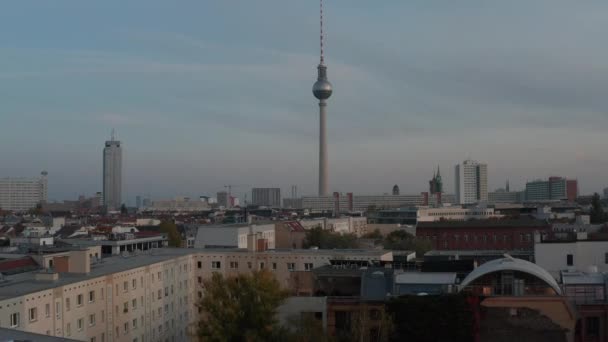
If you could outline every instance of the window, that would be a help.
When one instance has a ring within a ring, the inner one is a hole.
[[[275,270],[277,269],[277,263],[272,263],[272,269]]]
[[[90,342],[96,342],[96,337],[91,337]]]
[[[46,318],[50,317],[50,304],[46,303],[48,304],[45,304],[45,316]]]
[[[137,299],[133,299],[132,302],[132,308],[134,311],[137,307]]]
[[[106,333],[102,332],[100,338],[101,336],[101,342],[105,342],[105,334]]]
[[[91,314],[90,316],[89,314],[89,326],[94,326],[95,324],[95,314]]]
[[[174,291],[174,285],[172,285],[170,286],[171,290],[171,294],[173,295]]]
[[[201,269],[202,267],[202,262],[200,261],[198,261],[197,264],[198,269]]]
[[[128,290],[128,283],[129,282],[125,281],[123,283],[123,292],[127,292]]]
[[[56,302],[55,308],[56,316],[57,319],[60,319],[61,315],[60,316],[61,311],[60,304],[61,304],[60,302]]]
[[[198,282],[199,284],[202,283],[202,277],[199,276],[198,278]],[[607,254],[608,256],[608,253]]]
[[[132,279],[132,289],[136,289],[137,285],[137,281],[136,279]]]
[[[89,303],[91,303],[95,301],[95,293],[94,291],[90,291],[89,294]]]
[[[105,312],[103,309],[101,312],[101,321],[104,322],[105,322]]]
[[[159,289],[157,293],[157,299],[159,299],[159,301],[162,297],[162,290]]]
[[[66,335],[69,336],[71,335],[71,325],[72,324],[68,323],[66,325]]]
[[[248,262],[247,265],[248,263],[248,269],[252,269],[252,262]]]
[[[77,329],[78,331],[82,331],[84,326],[84,322],[82,321],[85,321],[81,318],[77,320]]]
[[[83,294],[79,294],[77,297],[77,306],[82,306],[84,301],[83,300]]]
[[[157,272],[157,279],[160,281],[162,278],[162,272]]]
[[[288,271],[294,271],[295,269],[295,263],[287,263],[287,267]]]
[[[104,297],[104,290],[105,289],[101,288],[101,298],[103,301]]]
[[[212,261],[211,268],[214,269],[220,269],[221,267],[221,263],[218,261]]]
[[[37,320],[37,308],[34,307],[29,309],[29,320],[32,322]]]
[[[133,319],[132,323],[133,329],[137,329],[137,318]]]
[[[119,327],[117,325],[115,329],[116,331],[115,336],[118,338],[120,335],[119,331]]]
[[[164,288],[165,297],[167,297],[169,294],[169,288],[167,287]]]
[[[313,263],[304,263],[305,272],[306,271],[311,271],[313,268]]]
[[[586,317],[586,321],[585,323],[586,329],[586,334],[588,337],[595,336],[593,337],[599,336],[599,317]]]
[[[129,322],[125,322],[124,325],[124,333],[127,334],[129,330]]]
[[[605,264],[608,264],[608,253],[605,253]]]
[[[567,254],[567,266],[572,266],[573,264],[573,255],[571,254]]]
[[[261,270],[265,268],[265,264],[264,262],[260,262],[259,265],[259,269]]]
[[[236,262],[232,261],[231,263],[230,261],[230,268],[233,269],[237,269],[238,267],[238,262]]]
[[[123,313],[127,313],[128,311],[128,302],[124,302],[123,305]]]

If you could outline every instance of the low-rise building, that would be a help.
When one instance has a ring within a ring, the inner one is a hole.
[[[421,239],[426,239],[432,243],[432,248],[436,250],[534,250],[534,241],[533,237],[535,232],[547,232],[551,230],[551,226],[545,221],[541,220],[523,219],[493,219],[487,220],[451,221],[419,222],[416,229],[416,236]]]

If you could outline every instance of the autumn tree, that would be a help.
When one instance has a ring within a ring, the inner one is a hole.
[[[404,230],[397,230],[388,234],[384,240],[383,245],[385,249],[394,250],[402,250],[415,251],[417,257],[421,257],[428,251],[432,249],[432,244],[427,240],[417,238],[413,235],[409,233]]]
[[[198,305],[201,312],[201,319],[198,323],[197,334],[200,341],[223,342],[241,342],[278,341],[283,340],[285,331],[279,327],[276,317],[277,309],[288,295],[286,291],[281,289],[280,285],[272,273],[266,270],[230,277],[225,277],[219,273],[213,273],[211,278],[203,282],[203,296]]]

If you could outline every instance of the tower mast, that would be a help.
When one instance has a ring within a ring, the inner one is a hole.
[[[319,116],[320,114],[319,126],[319,196],[324,196],[328,195],[328,165],[326,131],[326,115],[327,99],[332,95],[332,86],[327,77],[327,68],[324,62],[324,50],[323,11],[323,1],[320,0],[320,61],[317,67],[318,71],[317,81],[313,84],[313,94],[319,101]]]

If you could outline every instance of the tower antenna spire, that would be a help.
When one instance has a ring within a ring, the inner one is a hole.
[[[323,21],[323,0],[320,0],[320,64],[324,64],[324,45],[323,47],[324,40]]]
[[[116,129],[112,128],[111,133],[111,141],[114,141],[115,139],[115,130]]]

